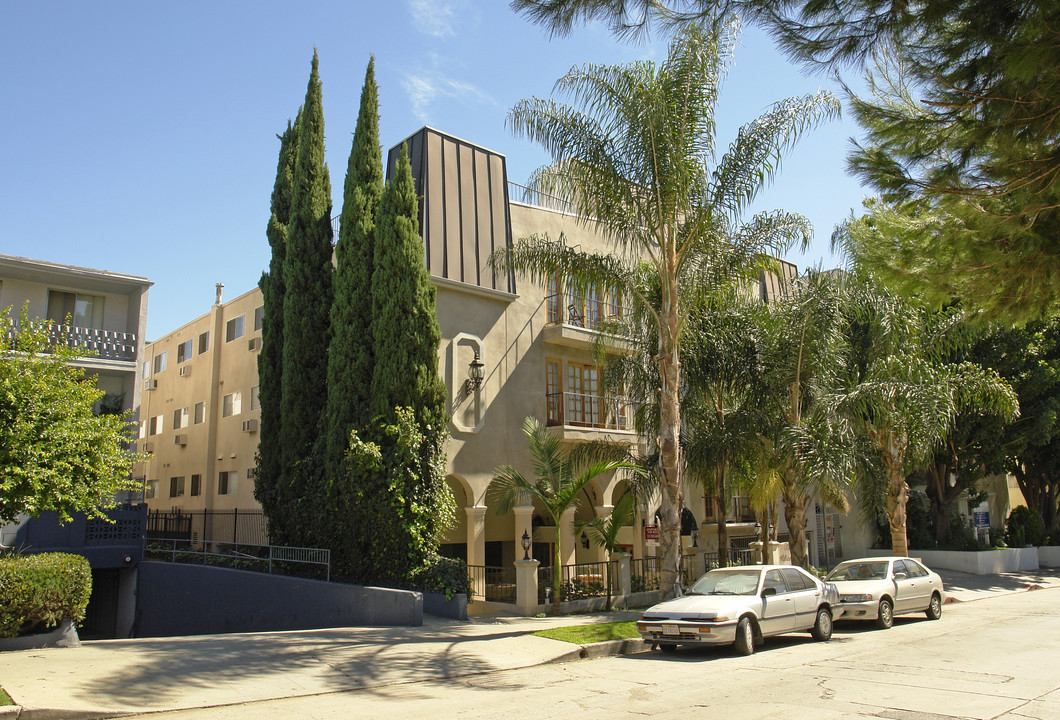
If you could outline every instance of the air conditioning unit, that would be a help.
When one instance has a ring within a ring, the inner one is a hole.
[[[260,336],[256,338],[251,338],[248,342],[248,350],[253,351],[260,350],[262,343]]]
[[[255,468],[248,468],[246,474],[247,479],[254,479],[256,476],[256,472]]]
[[[190,375],[191,367],[190,365],[181,365],[178,372],[180,376],[184,377]]]
[[[188,438],[187,434],[178,434],[174,436],[174,441],[176,445],[182,446],[186,446],[188,442]]]
[[[249,419],[242,422],[242,428],[243,432],[258,432],[258,419]]]
[[[157,379],[152,378],[144,379],[144,390],[147,391],[153,390],[157,388]]]
[[[144,442],[143,445],[143,452],[146,453],[152,453],[153,451],[153,444],[149,442]]]

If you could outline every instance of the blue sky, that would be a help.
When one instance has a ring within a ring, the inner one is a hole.
[[[337,213],[366,64],[374,52],[380,93],[381,135],[384,151],[426,124],[507,155],[509,180],[521,182],[547,158],[534,144],[514,138],[505,126],[506,111],[522,97],[550,95],[554,81],[574,65],[663,57],[666,37],[633,44],[617,41],[601,26],[581,27],[568,38],[555,39],[496,0],[392,0],[388,2],[188,1],[176,3],[39,1],[0,4],[0,91],[5,107],[0,124],[8,149],[0,166],[0,253],[146,276],[154,282],[149,301],[148,340],[157,338],[209,310],[216,282],[223,282],[228,300],[253,288],[269,260],[265,230],[278,148],[276,137],[303,101],[314,46],[319,51],[329,164]],[[817,232],[809,253],[790,256],[799,266],[839,264],[828,252],[832,227],[859,206],[865,191],[844,172],[844,159],[856,126],[846,117],[809,133],[786,159],[776,183],[759,197],[755,209],[783,208],[809,216]],[[726,147],[740,127],[781,98],[836,87],[827,76],[805,74],[785,60],[759,30],[746,28],[719,105],[719,143]]]

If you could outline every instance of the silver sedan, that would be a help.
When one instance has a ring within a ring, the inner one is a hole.
[[[903,557],[879,557],[850,560],[838,564],[826,578],[827,582],[834,583],[839,591],[843,620],[874,620],[878,628],[885,629],[892,627],[895,615],[924,612],[929,619],[936,620],[941,617],[945,594],[941,577],[914,559]]]

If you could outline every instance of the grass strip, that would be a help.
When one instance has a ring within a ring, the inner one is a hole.
[[[639,638],[640,634],[636,631],[636,623],[632,621],[579,625],[547,629],[531,633],[534,635],[562,641],[580,645],[612,640]]]
[[[15,704],[11,698],[1,686],[0,688],[0,707],[5,706],[9,706]]]

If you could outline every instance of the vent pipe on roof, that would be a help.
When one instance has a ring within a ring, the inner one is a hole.
[[[216,292],[215,305],[220,306],[222,303],[222,292],[224,285],[223,283],[216,283]]]

